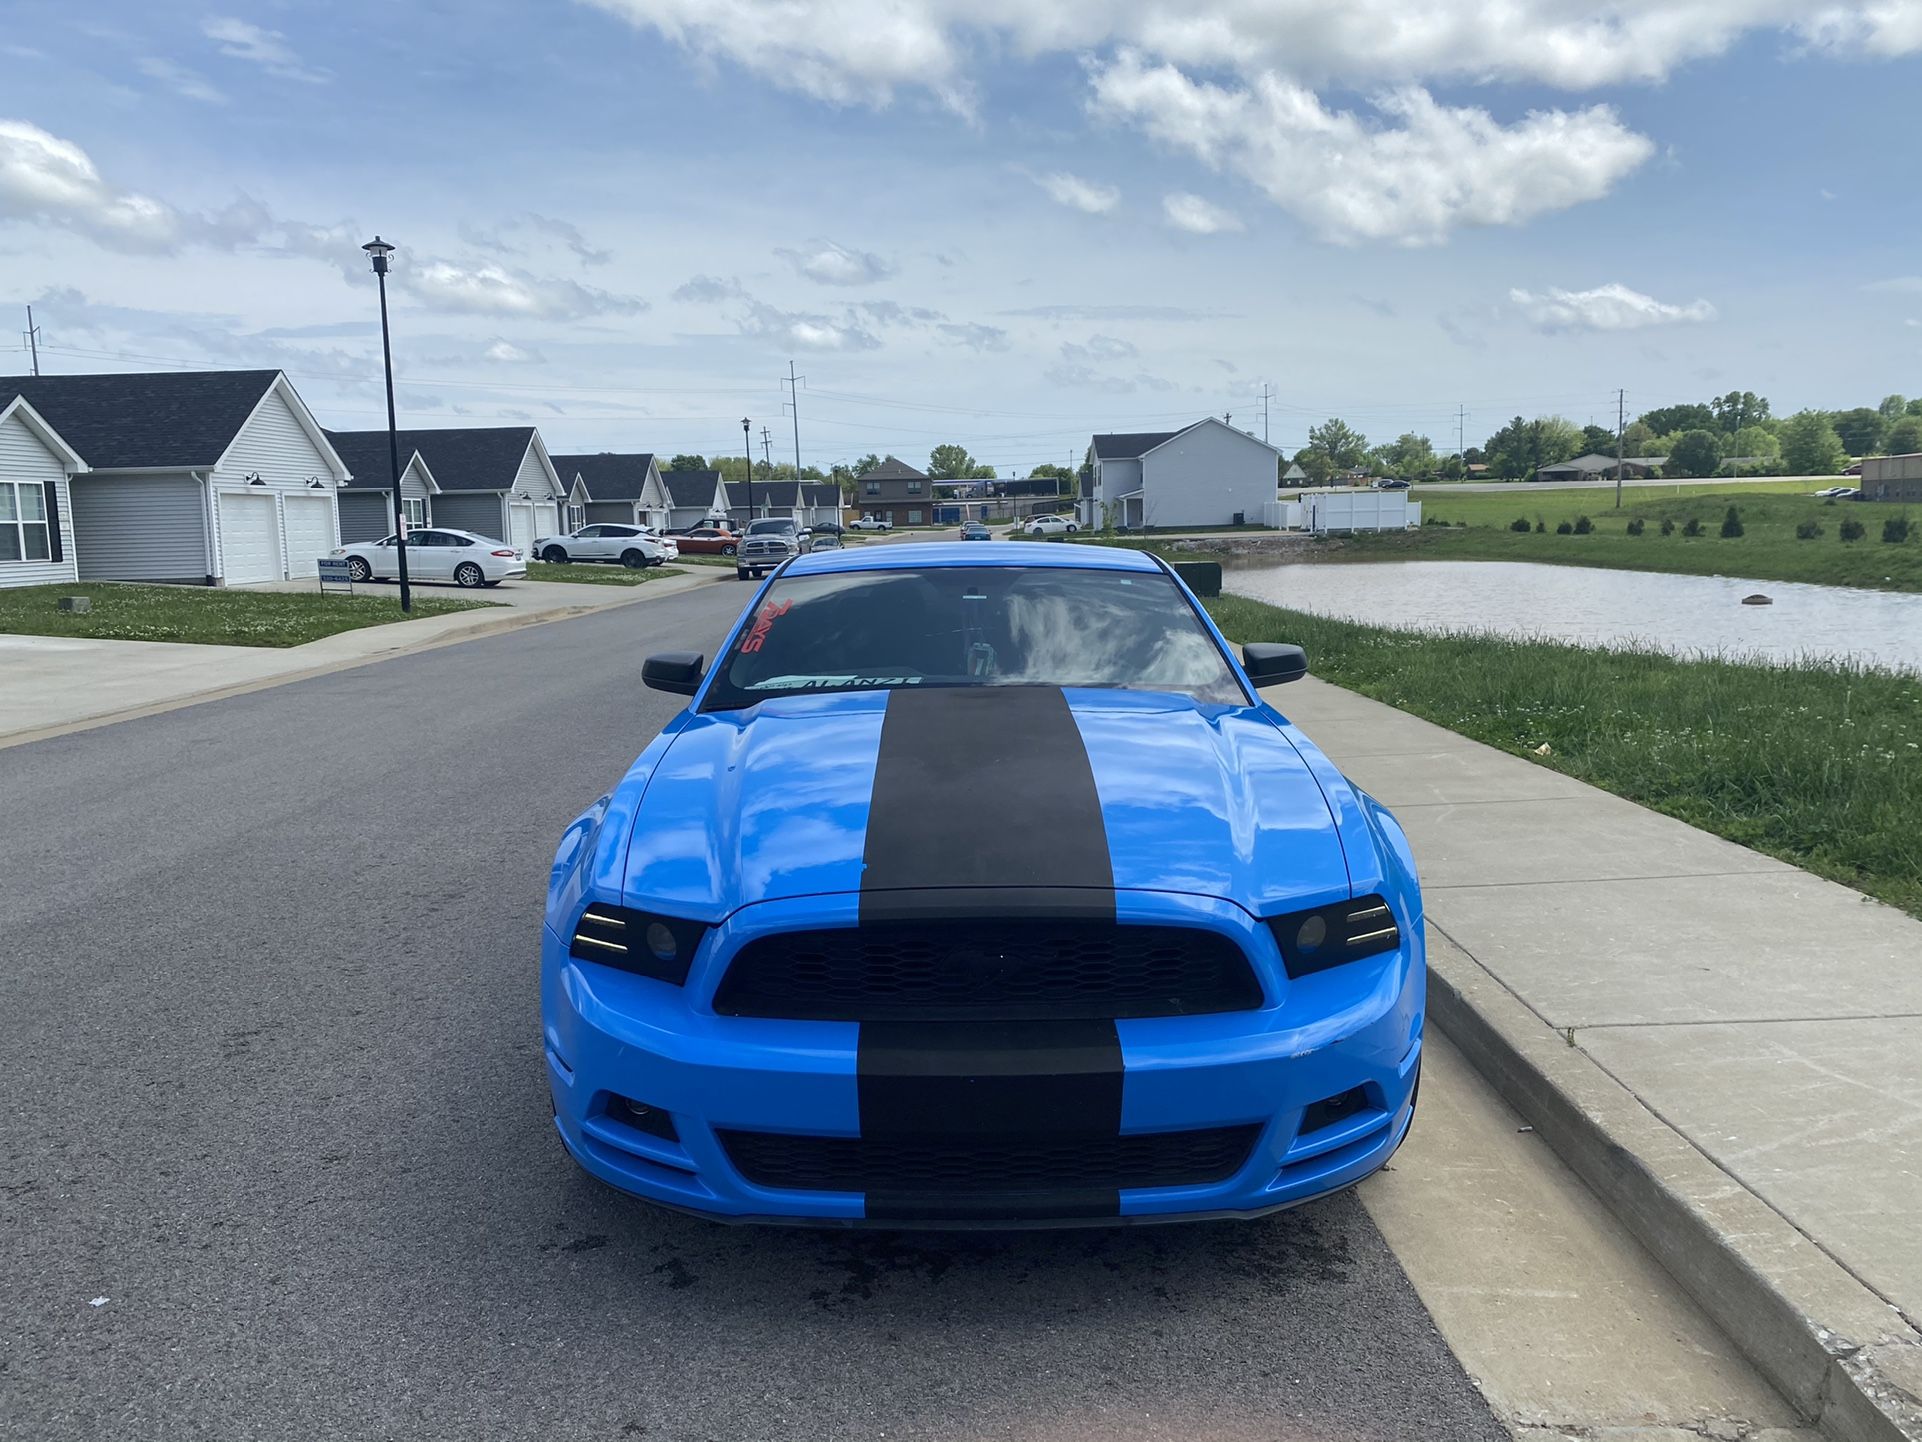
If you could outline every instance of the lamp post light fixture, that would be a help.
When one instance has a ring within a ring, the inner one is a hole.
[[[392,487],[398,581],[401,607],[404,613],[411,611],[411,592],[408,574],[406,528],[401,488],[393,378],[385,282],[389,267],[389,259],[395,248],[377,236],[361,248],[369,255],[378,282],[379,290],[390,451],[390,475]]]
[[[744,438],[744,454],[747,466],[748,506],[750,525],[755,518],[755,498],[751,448],[751,419],[743,418],[742,423]]]

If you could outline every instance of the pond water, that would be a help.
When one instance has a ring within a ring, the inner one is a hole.
[[[1734,578],[1675,575],[1517,562],[1417,561],[1352,563],[1234,564],[1224,573],[1224,589],[1233,594],[1332,617],[1402,628],[1473,631],[1591,645],[1636,644],[1680,655],[1716,654],[1747,659],[1846,658],[1891,669],[1922,672],[1922,595]],[[1773,598],[1770,606],[1742,606],[1741,599],[1756,592]]]

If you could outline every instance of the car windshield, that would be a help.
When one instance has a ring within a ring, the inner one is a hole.
[[[792,519],[776,518],[758,520],[751,523],[748,529],[748,534],[783,533],[790,532],[796,527]]]
[[[1159,572],[1012,566],[873,570],[784,577],[771,584],[714,675],[703,710],[737,709],[782,694],[924,686],[1050,685],[1174,692],[1212,703],[1246,704],[1247,695],[1195,610],[1169,577]]]

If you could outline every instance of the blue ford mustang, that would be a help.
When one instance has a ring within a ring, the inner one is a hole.
[[[1403,831],[1253,689],[1304,674],[1299,648],[1248,645],[1239,663],[1176,575],[1148,554],[1100,548],[957,542],[799,556],[775,572],[708,666],[691,652],[652,657],[642,669],[648,685],[692,697],[616,786],[567,829],[552,869],[541,951],[545,1053],[560,1137],[590,1174],[644,1198],[723,1219],[902,1226],[1026,1225],[1255,1215],[1351,1186],[1384,1164],[1411,1124],[1425,1011],[1422,900]]]

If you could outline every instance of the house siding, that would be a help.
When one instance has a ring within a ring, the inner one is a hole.
[[[379,540],[393,533],[393,517],[389,506],[390,492],[343,491],[338,498],[339,520],[342,543],[347,544]]]
[[[509,532],[500,494],[495,492],[445,492],[434,498],[433,513],[435,523],[440,526],[469,531],[491,539],[504,540]]]
[[[1264,507],[1277,498],[1277,454],[1258,440],[1212,421],[1182,433],[1141,459],[1144,492],[1140,524],[1154,528],[1230,524],[1238,511],[1248,524],[1263,524]],[[1119,492],[1106,491],[1103,500]]]
[[[206,511],[202,483],[188,476],[131,475],[108,477],[85,475],[73,478],[69,484],[73,548],[79,579],[200,582],[207,579]]]
[[[0,481],[43,486],[48,482],[54,483],[59,514],[61,561],[0,562],[0,587],[70,582],[77,579],[76,552],[72,528],[72,508],[64,464],[40,439],[17,413],[0,424]]]
[[[584,507],[586,524],[605,523],[637,524],[635,503],[627,501],[612,502],[591,502]]]

